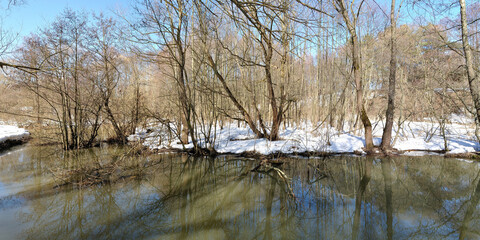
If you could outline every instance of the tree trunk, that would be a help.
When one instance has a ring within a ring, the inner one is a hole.
[[[266,89],[268,93],[268,98],[269,104],[272,110],[272,127],[269,134],[262,123],[263,121],[258,111],[257,111],[259,118],[260,125],[264,132],[263,135],[271,141],[279,140],[278,134],[283,118],[284,109],[283,96],[278,104],[275,95],[274,85],[272,77],[272,61],[274,44],[273,39],[273,30],[271,24],[269,28],[262,24],[261,16],[259,18],[256,7],[250,5],[250,3],[242,2],[235,0],[230,0],[243,14],[258,32],[260,36],[259,41],[262,48],[265,63],[263,67],[265,72]]]
[[[116,120],[114,115],[109,105],[109,97],[107,97],[104,102],[104,106],[107,114],[107,116],[111,123],[114,129],[117,136],[117,140],[119,140],[124,144],[126,143],[126,139],[125,135],[123,131]]]
[[[231,91],[222,75],[221,75],[219,71],[216,63],[211,56],[207,53],[207,59],[214,73],[217,78],[221,83],[230,100],[232,101],[236,108],[240,111],[243,116],[245,121],[249,126],[254,133],[258,138],[263,138],[264,134],[260,131],[258,129],[255,123],[255,122],[250,115],[246,110],[238,101]]]
[[[272,141],[278,140],[278,134],[281,122],[282,122],[282,114],[283,110],[281,106],[277,108],[277,102],[275,98],[275,92],[273,86],[271,71],[271,62],[273,51],[270,40],[267,44],[268,48],[266,56],[265,73],[267,85],[268,92],[268,96],[270,101],[270,105],[272,109],[272,127],[268,139]]]
[[[356,20],[354,15],[354,21],[352,22],[348,13],[345,6],[345,2],[342,0],[336,0],[337,5],[335,6],[337,10],[342,16],[350,34],[350,39],[352,46],[352,62],[353,66],[354,78],[356,90],[356,100],[357,110],[359,114],[360,119],[363,124],[365,132],[365,150],[368,152],[373,149],[374,146],[373,143],[372,126],[364,105],[365,105],[363,94],[363,74],[358,37],[356,33],[355,24]],[[350,14],[354,14],[353,12]]]
[[[356,97],[357,109],[359,113],[362,122],[364,126],[365,134],[365,146],[367,151],[371,150],[374,146],[373,143],[372,126],[368,116],[364,105],[363,88],[362,73],[363,75],[361,64],[361,60],[358,43],[358,39],[355,33],[351,37],[352,44],[353,50],[353,62],[354,76],[356,88]]]
[[[396,39],[395,34],[396,30],[395,7],[395,0],[392,0],[391,5],[391,9],[390,18],[391,22],[390,31],[391,34],[390,39],[390,51],[391,55],[390,64],[389,83],[388,88],[388,103],[386,113],[386,122],[382,137],[382,141],[381,148],[384,150],[391,149],[392,131],[394,119],[395,103],[396,66],[397,65],[396,54]]]
[[[473,58],[471,48],[468,41],[468,31],[466,11],[466,7],[465,0],[459,0],[460,4],[461,19],[462,39],[463,46],[466,65],[467,70],[467,74],[470,91],[474,105],[475,109],[475,117],[476,129],[475,134],[477,138],[477,141],[480,141],[480,87],[475,70],[473,66]]]
[[[185,114],[182,110],[180,114],[181,122],[182,127],[181,125],[180,139],[183,145],[184,144],[188,144],[188,138],[189,132],[187,120]]]
[[[186,86],[184,74],[184,68],[185,66],[181,64],[180,63],[178,67],[177,65],[177,81],[179,86],[179,90],[180,104],[182,108],[181,113],[181,117],[180,115],[182,126],[181,136],[180,138],[182,143],[184,144],[188,144],[188,138],[190,131],[191,126],[190,121],[190,112],[188,96],[186,90]],[[179,51],[180,59],[184,59],[183,54],[180,49]]]

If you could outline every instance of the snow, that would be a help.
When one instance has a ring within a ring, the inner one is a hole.
[[[466,124],[473,124],[474,122],[474,121],[473,117],[468,117],[462,114],[451,114],[448,118],[451,122],[455,123]]]
[[[15,126],[7,125],[0,125],[0,144],[3,143],[8,140],[17,141],[22,140],[26,138],[30,135],[28,131],[22,128],[19,128]]]
[[[258,139],[248,127],[234,124],[226,125],[223,129],[217,128],[214,149],[220,153],[232,153],[237,154],[247,152],[254,152],[266,155],[274,153],[291,153],[314,152],[343,153],[363,152],[364,142],[362,129],[339,131],[331,127],[318,127],[314,124],[305,123],[285,128],[280,131],[280,141],[269,141],[265,139]],[[444,150],[444,139],[441,133],[439,123],[432,121],[425,120],[421,122],[412,121],[403,123],[399,131],[397,125],[394,126],[393,137],[397,136],[393,147],[401,150]],[[449,152],[456,153],[474,152],[480,149],[479,144],[475,141],[474,132],[474,125],[464,116],[457,115],[451,117],[452,121],[445,125],[445,135]],[[153,150],[160,149],[184,149],[177,138],[172,137],[165,133],[165,128],[150,126],[148,132],[144,129],[137,129],[137,133],[128,137],[129,141],[139,141],[145,146]],[[374,136],[374,144],[380,145],[383,128],[383,122],[379,121],[373,132]],[[199,139],[199,145],[205,147],[205,139]],[[409,152],[408,155],[418,155],[418,152]],[[185,148],[192,148],[194,144],[190,143]]]

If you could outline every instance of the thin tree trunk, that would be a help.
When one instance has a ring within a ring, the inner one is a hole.
[[[352,46],[352,59],[354,78],[356,90],[356,100],[357,110],[359,114],[360,119],[363,124],[365,132],[365,150],[368,152],[373,149],[374,145],[373,144],[372,125],[365,108],[365,102],[363,94],[364,93],[363,86],[363,73],[360,52],[360,48],[356,31],[355,26],[355,19],[352,23],[346,9],[345,2],[342,0],[337,0],[337,5],[335,6],[337,10],[342,16],[350,34],[350,39]],[[351,14],[356,14],[352,12]]]
[[[236,108],[240,111],[243,116],[245,121],[249,126],[254,133],[258,138],[263,138],[264,134],[258,130],[254,120],[241,104],[238,101],[231,91],[227,84],[225,80],[218,70],[217,64],[209,54],[207,54],[207,59],[214,73],[217,78],[221,83],[230,100],[232,101]]]
[[[188,138],[190,130],[189,118],[190,110],[189,111],[188,97],[186,91],[186,89],[183,72],[183,67],[185,66],[178,66],[178,68],[177,79],[180,90],[179,91],[180,99],[180,103],[182,107],[181,116],[182,127],[181,136],[181,142],[184,144],[188,144]]]
[[[269,140],[274,141],[278,139],[278,134],[281,122],[282,122],[282,113],[283,111],[282,106],[277,107],[277,100],[276,102],[271,72],[271,62],[273,51],[272,46],[271,48],[271,43],[268,43],[268,48],[266,58],[265,72],[267,85],[268,95],[270,101],[270,105],[272,109],[272,127],[269,136],[268,135]]]
[[[390,63],[389,84],[388,89],[388,103],[386,113],[386,121],[384,131],[383,131],[381,148],[384,150],[391,149],[392,131],[394,119],[395,105],[395,93],[397,61],[396,58],[396,38],[395,34],[396,30],[395,7],[395,0],[391,0],[391,8],[390,19],[391,23],[390,30],[390,52],[391,56]]]
[[[475,134],[477,138],[477,141],[480,141],[480,87],[475,70],[473,66],[473,58],[471,48],[469,44],[468,37],[467,19],[466,12],[466,7],[465,0],[459,0],[460,3],[461,21],[462,36],[463,50],[464,48],[466,66],[467,70],[467,74],[470,91],[475,108],[475,117],[476,129]]]
[[[266,132],[264,127],[260,124],[264,131],[263,135],[272,141],[278,140],[278,133],[283,120],[284,106],[284,97],[282,93],[279,104],[277,104],[274,87],[271,68],[272,68],[273,46],[274,46],[273,39],[273,29],[265,27],[265,25],[261,23],[261,20],[255,7],[249,7],[249,4],[235,0],[230,0],[243,14],[246,18],[260,34],[260,40],[265,63],[263,67],[265,72],[266,89],[268,93],[268,99],[272,112],[271,116],[272,118],[272,127],[269,134]],[[260,117],[259,122],[263,121]]]

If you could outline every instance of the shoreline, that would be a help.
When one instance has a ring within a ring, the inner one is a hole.
[[[9,139],[2,142],[0,142],[0,152],[5,152],[11,148],[15,146],[21,145],[26,143],[30,140],[29,139],[13,140],[12,140]]]
[[[8,125],[0,125],[0,152],[2,152],[14,146],[19,145],[20,145],[29,141],[31,137],[29,132],[23,128],[20,128],[16,126]]]
[[[215,135],[208,138],[199,135],[198,137],[195,151],[191,138],[188,144],[182,144],[177,136],[169,135],[162,126],[151,125],[147,128],[137,128],[136,133],[127,137],[129,144],[136,145],[149,151],[158,153],[167,152],[184,152],[201,155],[219,155],[223,154],[255,156],[259,158],[270,158],[278,156],[288,156],[319,157],[340,155],[381,156],[417,156],[433,154],[438,154],[448,157],[459,157],[471,159],[479,159],[478,154],[480,144],[475,140],[473,134],[474,130],[473,125],[453,123],[447,124],[448,134],[443,136],[436,132],[429,132],[425,130],[437,126],[433,123],[425,122],[408,122],[409,128],[401,131],[394,131],[395,139],[391,150],[383,150],[378,147],[381,142],[382,127],[375,129],[374,134],[374,143],[376,147],[367,153],[364,149],[365,142],[361,134],[346,130],[340,131],[328,126],[320,129],[311,124],[301,124],[297,126],[287,127],[279,131],[280,139],[276,141],[270,141],[264,138],[256,138],[252,131],[246,126],[236,126],[232,124],[228,124],[221,128],[214,130]]]
[[[453,153],[449,153],[443,150],[415,149],[401,150],[397,150],[390,154],[386,154],[382,152],[367,154],[364,152],[357,151],[349,152],[324,152],[320,151],[296,152],[287,153],[281,152],[276,152],[265,154],[253,151],[247,151],[239,153],[233,152],[216,152],[212,154],[201,154],[203,151],[199,154],[192,151],[194,149],[161,148],[163,149],[150,149],[144,146],[139,150],[141,153],[156,154],[186,154],[194,156],[209,156],[213,157],[226,155],[244,158],[252,158],[258,160],[269,159],[292,158],[302,157],[307,158],[323,158],[341,156],[375,157],[419,157],[431,155],[438,155],[447,158],[459,158],[480,161],[480,152]]]

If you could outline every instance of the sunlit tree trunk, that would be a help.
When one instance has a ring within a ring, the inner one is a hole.
[[[356,23],[358,16],[353,12],[347,11],[347,7],[344,0],[335,0],[335,6],[336,10],[341,14],[350,35],[350,39],[352,55],[352,61],[354,78],[356,93],[356,101],[357,109],[360,119],[363,123],[365,134],[365,148],[368,153],[374,146],[373,142],[372,125],[366,110],[365,105],[363,83],[363,77],[362,62],[360,53],[359,38],[356,31]],[[363,1],[360,4],[358,11],[362,7]],[[349,19],[353,17],[353,20]]]
[[[461,24],[462,36],[462,40],[465,60],[467,72],[468,81],[471,95],[474,105],[475,109],[474,114],[475,118],[476,128],[475,134],[477,138],[477,141],[480,141],[480,85],[477,74],[474,68],[473,56],[471,46],[469,45],[468,34],[468,28],[466,10],[466,5],[465,0],[459,0],[460,6]]]
[[[388,97],[388,103],[386,113],[386,121],[383,133],[382,138],[381,148],[385,150],[391,148],[392,135],[392,131],[394,120],[395,105],[396,75],[397,64],[396,55],[396,29],[395,6],[395,0],[391,0],[391,4],[390,23],[391,21],[390,30],[390,70],[389,74]]]

